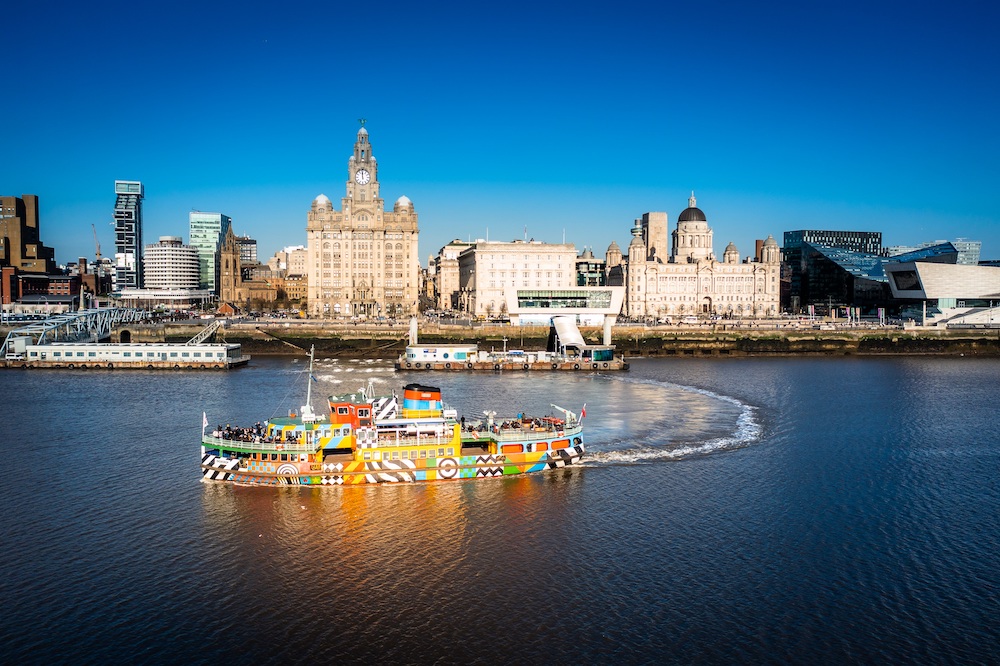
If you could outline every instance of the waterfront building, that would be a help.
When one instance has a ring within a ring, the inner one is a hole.
[[[189,226],[190,244],[198,249],[200,272],[200,288],[219,295],[219,277],[218,254],[223,239],[231,228],[233,222],[229,216],[219,213],[209,213],[197,211],[189,212]]]
[[[560,289],[512,289],[505,292],[505,303],[504,308],[512,326],[525,325],[549,325],[555,317],[570,316],[576,322],[584,326],[609,326],[614,324],[623,307],[626,289],[621,286],[605,286],[599,287],[583,286]],[[610,344],[610,327],[604,343]]]
[[[157,243],[146,246],[143,258],[145,289],[160,289],[198,290],[200,283],[200,266],[198,249],[190,245],[184,245],[180,237],[172,236],[161,236]]]
[[[885,269],[892,296],[902,303],[919,306],[922,324],[933,323],[938,319],[950,324],[995,327],[1000,323],[1000,267],[979,265],[952,264],[924,261],[886,262]]]
[[[458,258],[463,251],[474,245],[472,242],[467,242],[456,239],[441,248],[438,254],[433,260],[433,270],[428,271],[430,278],[433,282],[434,298],[436,308],[440,310],[457,310],[459,306],[458,301],[460,289],[459,268]]]
[[[487,317],[508,314],[510,299],[516,298],[517,290],[553,290],[576,288],[576,251],[574,245],[545,243],[533,240],[528,241],[516,240],[509,242],[478,240],[460,252],[458,258],[459,284],[456,309],[479,316]]]
[[[24,194],[20,197],[12,196],[0,196],[0,267],[11,267],[18,273],[53,274],[57,272],[53,248],[47,247],[40,240],[40,229],[39,202],[36,195]]]
[[[333,317],[344,316],[372,317],[383,316],[398,317],[417,313],[420,267],[418,249],[418,216],[411,201],[404,195],[397,199],[391,212],[387,212],[380,191],[378,165],[363,123],[357,134],[354,150],[347,162],[346,192],[337,211],[330,199],[321,193],[313,202],[307,217],[308,287],[308,314],[314,317]]]
[[[144,285],[142,249],[143,241],[142,202],[144,198],[144,188],[141,182],[115,180],[116,201],[113,215],[115,223],[115,272],[113,276],[113,289],[117,291],[128,289],[141,289]]]
[[[885,266],[901,262],[914,261],[953,264],[957,261],[958,252],[952,244],[947,242],[887,258],[883,252],[874,253],[829,246],[819,243],[801,242],[797,248],[798,284],[799,294],[795,310],[812,306],[817,314],[829,314],[835,306],[859,307],[868,310],[878,307],[889,307],[891,297]]]
[[[608,285],[625,286],[624,315],[641,318],[665,318],[684,315],[713,314],[735,317],[772,316],[779,312],[781,255],[776,241],[770,236],[761,243],[757,257],[741,262],[737,247],[731,242],[725,248],[722,261],[717,261],[713,247],[713,231],[692,192],[688,208],[680,213],[675,230],[670,235],[670,250],[667,250],[667,213],[647,213],[635,221],[632,231],[633,238],[625,255],[613,241],[606,254]]]
[[[881,232],[854,231],[848,230],[797,230],[784,232],[782,252],[788,271],[789,286],[788,301],[781,305],[796,312],[804,306],[820,302],[820,297],[808,293],[808,282],[803,282],[803,276],[808,270],[804,259],[809,256],[809,248],[820,247],[835,248],[868,255],[882,255],[882,239]]]
[[[958,254],[956,264],[961,265],[979,265],[982,241],[971,241],[960,238],[951,241],[939,240],[927,242],[911,246],[890,246],[885,248],[884,252],[887,257],[894,257],[932,247],[939,246],[949,243],[957,250]]]

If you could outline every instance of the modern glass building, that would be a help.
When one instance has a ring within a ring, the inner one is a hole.
[[[891,257],[810,243],[802,243],[800,247],[801,255],[799,261],[801,269],[799,287],[803,305],[851,306],[865,308],[885,307],[892,299],[885,266],[914,261],[943,264],[956,264],[959,251],[950,243],[944,243]]]
[[[919,251],[931,247],[939,246],[949,243],[958,251],[958,257],[955,263],[959,265],[979,265],[982,242],[978,241],[971,241],[959,238],[951,241],[940,240],[922,243],[914,246],[893,246],[884,248],[886,256],[896,258],[901,255]]]
[[[143,287],[144,283],[142,251],[143,247],[142,228],[142,201],[144,197],[144,188],[140,181],[121,181],[115,180],[116,199],[114,213],[116,237],[115,270],[113,277],[113,287],[116,291],[128,288],[135,289]]]
[[[232,223],[231,217],[218,213],[207,213],[194,211],[189,214],[190,236],[190,245],[195,247],[198,251],[200,270],[200,288],[218,294],[219,277],[218,254],[221,243]]]
[[[582,325],[598,326],[603,324],[607,318],[615,319],[620,311],[625,294],[625,287],[577,287],[564,289],[517,289],[506,293],[506,308],[512,325],[537,324],[548,325],[555,316],[572,315]]]

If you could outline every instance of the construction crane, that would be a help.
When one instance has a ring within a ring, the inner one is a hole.
[[[96,249],[96,263],[99,264],[101,259],[101,253],[100,246],[96,232],[96,226],[92,223],[92,228],[94,236]]]

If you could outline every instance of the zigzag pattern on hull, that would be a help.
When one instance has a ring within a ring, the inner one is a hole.
[[[212,454],[205,454],[202,458],[202,466],[208,468],[203,470],[203,479],[212,480],[230,480],[233,476],[232,471],[238,467],[239,463],[239,459],[224,459]]]

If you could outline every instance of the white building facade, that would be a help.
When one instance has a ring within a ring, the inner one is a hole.
[[[457,301],[460,310],[479,316],[493,316],[507,314],[509,298],[516,298],[517,291],[530,289],[539,290],[568,289],[576,287],[576,250],[573,244],[552,244],[534,241],[499,242],[478,240],[461,252],[458,257],[459,289]]]
[[[198,290],[200,281],[200,269],[198,248],[188,245],[184,245],[180,237],[161,236],[158,243],[144,246],[144,272],[145,288],[151,290],[163,289],[178,290]]]

